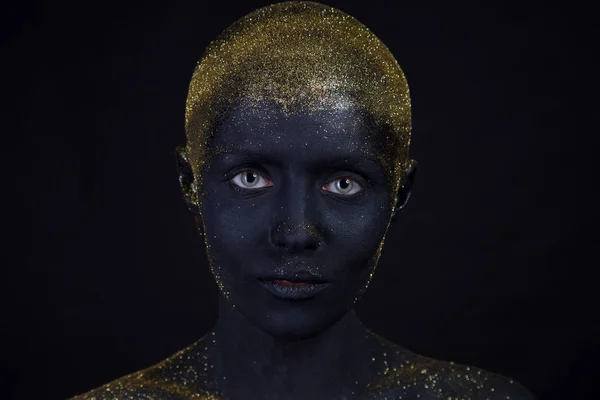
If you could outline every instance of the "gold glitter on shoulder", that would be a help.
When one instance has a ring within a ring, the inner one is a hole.
[[[533,396],[517,382],[501,375],[488,372],[479,368],[450,362],[437,360],[416,354],[384,340],[386,349],[382,354],[384,369],[380,374],[380,379],[369,386],[367,399],[434,399],[457,400],[533,400]]]
[[[209,375],[210,366],[208,363],[203,338],[193,344],[170,357],[153,366],[118,379],[84,394],[72,398],[72,400],[166,400],[186,400],[190,399],[209,400],[224,400],[216,391],[214,383]]]

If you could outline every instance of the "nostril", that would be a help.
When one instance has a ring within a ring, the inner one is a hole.
[[[322,237],[319,233],[318,230],[311,226],[304,226],[306,227],[294,228],[284,228],[280,227],[273,230],[271,234],[271,241],[274,246],[280,248],[293,252],[308,251],[314,251],[318,249],[322,242]]]
[[[304,246],[303,247],[307,250],[317,250],[321,244],[319,240],[316,239],[318,238],[310,238],[310,240],[307,240]]]
[[[316,242],[307,244],[306,249],[309,250],[317,250],[319,247],[320,245],[321,244],[315,241]]]

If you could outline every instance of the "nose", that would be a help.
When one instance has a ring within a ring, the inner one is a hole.
[[[315,225],[306,223],[293,226],[286,224],[279,224],[271,231],[271,241],[274,246],[292,253],[296,253],[308,251],[309,252],[317,250],[322,245],[322,239]]]
[[[295,253],[308,251],[309,252],[315,251],[321,247],[323,243],[323,234],[321,230],[318,226],[317,215],[317,199],[309,194],[309,190],[304,189],[299,189],[298,185],[290,185],[287,190],[281,192],[279,205],[270,231],[270,240],[273,246],[291,253]]]

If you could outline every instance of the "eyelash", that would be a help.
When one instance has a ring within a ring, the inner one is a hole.
[[[253,169],[244,169],[239,171],[232,174],[233,176],[228,180],[237,187],[243,190],[253,191],[257,191],[260,189],[264,189],[264,188],[273,186],[272,182],[263,176],[263,173],[260,173],[260,172]],[[245,173],[249,173],[250,171],[259,177],[259,181],[260,183],[260,179],[267,181],[270,185],[260,187],[255,189],[253,189],[246,187],[241,186],[234,182],[235,179]]]
[[[250,192],[256,192],[274,185],[271,181],[264,177],[265,174],[252,168],[246,168],[241,170],[237,170],[229,175],[228,181],[237,188]],[[331,194],[346,198],[351,198],[359,195],[363,192],[367,186],[362,179],[357,179],[352,176],[342,176],[328,181],[320,188]],[[244,173],[248,173],[249,172],[256,174],[261,179],[268,181],[269,185],[259,187],[255,189],[241,186],[234,182],[236,178]],[[343,179],[348,179],[361,188],[357,192],[350,194],[339,193],[324,189],[325,187]]]

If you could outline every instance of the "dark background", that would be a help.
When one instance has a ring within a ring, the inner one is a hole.
[[[412,155],[421,163],[416,186],[405,215],[390,231],[374,281],[357,310],[368,327],[403,346],[429,356],[474,365],[515,378],[543,399],[595,398],[600,326],[596,318],[597,218],[593,161],[597,131],[596,95],[586,74],[596,50],[590,22],[576,3],[416,1],[372,2],[332,1],[328,3],[358,18],[385,42],[401,63],[412,89],[414,116]],[[161,360],[202,336],[215,323],[217,290],[208,269],[203,247],[178,190],[174,148],[184,142],[184,106],[191,73],[206,44],[231,22],[269,1],[99,3],[68,1],[10,2],[2,6],[3,121],[4,225],[2,280],[2,398],[35,399],[64,399]]]

